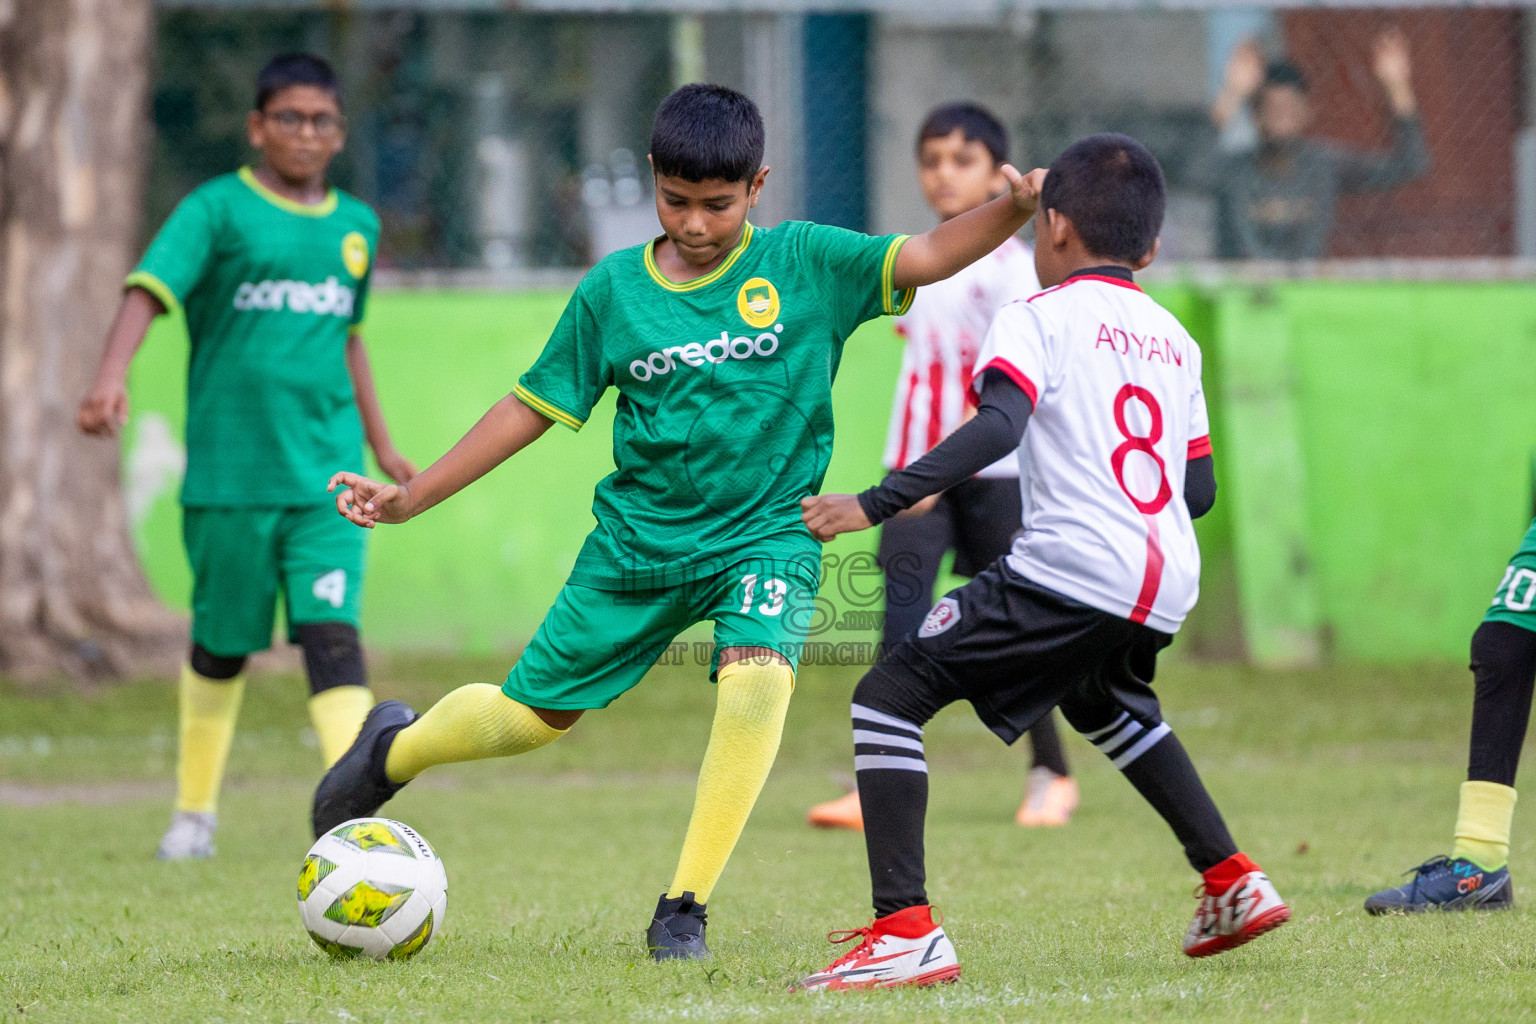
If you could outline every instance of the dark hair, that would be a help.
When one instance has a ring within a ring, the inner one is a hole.
[[[1004,126],[990,111],[976,104],[962,102],[939,106],[930,111],[919,130],[916,146],[920,152],[923,142],[930,139],[947,137],[958,129],[966,142],[979,142],[988,150],[995,164],[1001,164],[1007,160],[1008,139]]]
[[[272,57],[257,75],[255,110],[262,111],[274,95],[282,90],[295,86],[312,86],[327,90],[341,104],[341,90],[339,81],[332,66],[323,58],[307,53],[288,53]]]
[[[750,181],[762,165],[765,142],[764,122],[756,104],[745,95],[722,86],[696,83],[682,86],[667,97],[657,109],[650,144],[650,153],[655,173],[695,182],[716,179],[732,182]]]
[[[1103,133],[1079,140],[1058,156],[1050,165],[1040,199],[1040,209],[1053,209],[1069,218],[1086,248],[1097,257],[1131,263],[1150,252],[1159,234],[1164,216],[1166,189],[1163,171],[1152,153],[1138,141],[1123,134]]]
[[[1305,94],[1309,89],[1309,84],[1304,74],[1298,66],[1286,61],[1274,61],[1267,65],[1261,86],[1261,90],[1273,87],[1292,87]]]

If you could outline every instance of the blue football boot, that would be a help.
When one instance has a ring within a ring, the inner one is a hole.
[[[1464,858],[1453,859],[1442,855],[1431,858],[1409,872],[1414,877],[1405,885],[1375,893],[1364,902],[1365,910],[1372,915],[1434,911],[1507,909],[1514,906],[1514,893],[1507,866],[1494,871],[1489,871]]]

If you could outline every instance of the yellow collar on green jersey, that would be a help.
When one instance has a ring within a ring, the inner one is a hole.
[[[338,203],[338,193],[334,187],[329,189],[326,198],[317,204],[303,204],[284,197],[263,185],[256,177],[252,169],[248,165],[238,170],[238,177],[259,196],[273,205],[287,212],[302,216],[319,218],[328,216],[336,210]]]
[[[754,232],[753,226],[749,222],[744,224],[741,240],[737,245],[714,270],[700,277],[681,283],[673,282],[662,273],[655,259],[655,247],[660,238],[653,240],[644,247],[644,264],[651,278],[664,289],[673,292],[686,292],[708,286],[724,276],[748,247]]]

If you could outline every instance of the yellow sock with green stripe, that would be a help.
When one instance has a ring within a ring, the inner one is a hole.
[[[671,899],[691,891],[700,903],[706,903],[738,840],[775,759],[794,683],[794,673],[788,665],[775,660],[770,665],[738,661],[718,670],[717,706],[710,737],[699,775],[694,808],[673,882],[667,894]]]
[[[515,755],[534,750],[556,740],[567,732],[547,725],[532,709],[506,696],[500,687],[490,684],[469,684],[450,692],[419,719],[395,735],[386,760],[386,776],[394,783],[405,783],[433,765]]]
[[[216,813],[219,794],[244,690],[244,675],[238,675],[228,680],[212,680],[199,675],[189,666],[182,666],[179,687],[179,734],[176,811]]]
[[[308,709],[312,725],[319,739],[323,759],[327,768],[334,764],[355,740],[365,717],[376,701],[368,686],[342,685],[323,690],[309,698]]]
[[[1452,857],[1467,859],[1487,871],[1496,871],[1508,862],[1510,832],[1517,793],[1513,787],[1486,781],[1469,781],[1462,784]]]

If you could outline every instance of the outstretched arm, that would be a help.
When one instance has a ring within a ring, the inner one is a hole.
[[[1046,173],[1045,169],[1036,169],[1023,176],[1011,164],[1003,164],[1001,170],[1010,183],[1010,192],[966,213],[951,219],[923,234],[913,236],[902,246],[893,269],[893,285],[898,290],[916,288],[946,279],[994,250],[1024,226],[1035,214]]]
[[[1225,130],[1240,110],[1251,101],[1262,85],[1265,77],[1265,59],[1256,39],[1249,37],[1233,49],[1225,66],[1221,91],[1213,102],[1210,111],[1211,120],[1218,130]]]
[[[547,431],[553,421],[534,411],[511,394],[497,402],[452,449],[407,483],[386,485],[351,472],[338,473],[330,480],[329,491],[343,488],[336,498],[338,512],[357,525],[370,528],[379,523],[402,523],[450,497],[501,464]]]
[[[113,438],[128,419],[128,398],[126,388],[126,377],[129,365],[143,342],[152,321],[167,310],[161,301],[143,287],[131,287],[125,292],[107,336],[107,343],[92,387],[80,404],[77,414],[77,426],[86,434]]]
[[[1013,380],[999,370],[987,370],[977,414],[913,464],[890,474],[880,484],[857,495],[833,494],[802,498],[802,519],[813,536],[825,542],[840,534],[866,529],[966,479],[1018,448],[1034,405],[1029,397]]]
[[[1425,177],[1430,171],[1430,156],[1411,83],[1411,60],[1406,38],[1400,30],[1392,29],[1381,34],[1375,41],[1373,49],[1373,72],[1384,92],[1393,116],[1391,149],[1384,153],[1343,151],[1340,178],[1342,190],[1349,192],[1380,191]]]
[[[395,483],[407,483],[417,472],[415,466],[394,447],[377,395],[364,340],[359,332],[353,331],[348,337],[346,345],[346,361],[366,439],[381,470]]]

